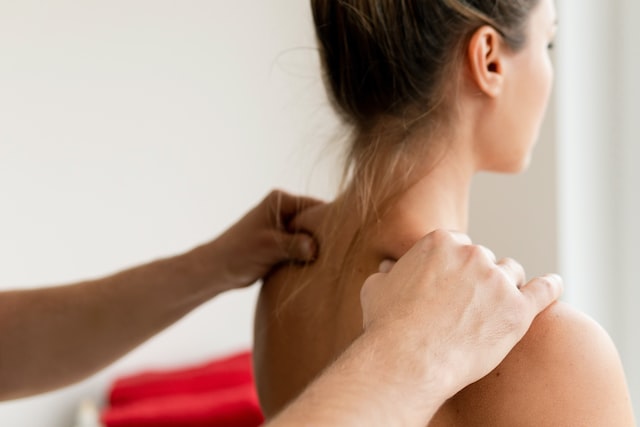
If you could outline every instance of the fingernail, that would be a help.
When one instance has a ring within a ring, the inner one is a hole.
[[[387,273],[390,272],[395,264],[395,262],[391,260],[387,259],[381,262],[379,266],[379,272],[383,273]]]
[[[317,255],[317,246],[315,240],[311,237],[306,237],[301,243],[303,253],[305,258],[309,260],[314,260]]]

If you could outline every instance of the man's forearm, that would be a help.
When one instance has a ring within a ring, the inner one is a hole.
[[[372,334],[365,333],[298,398],[265,427],[322,426],[365,426],[378,427],[409,426],[424,427],[432,417],[448,396],[446,386],[436,379],[441,373],[426,367],[422,364],[405,358],[395,358],[394,355],[412,354],[403,350],[395,351],[389,348],[388,343],[393,342]]]
[[[296,197],[280,191],[274,191],[216,239],[185,254],[157,261],[97,280],[88,281],[72,285],[29,290],[0,292],[0,400],[22,397],[58,388],[79,380],[102,368],[177,320],[202,303],[225,291],[248,286],[267,274],[277,264],[288,261],[311,262],[318,255],[315,239],[304,233],[291,233],[282,226],[299,212],[321,203],[313,199]]]
[[[101,279],[71,285],[20,291],[11,291],[0,293],[0,400],[16,398],[50,390],[75,382],[109,364],[218,293],[217,284],[208,282],[212,276],[210,270],[216,268],[213,260],[204,261],[210,248],[203,246],[185,255],[157,261]]]

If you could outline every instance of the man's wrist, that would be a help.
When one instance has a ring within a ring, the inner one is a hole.
[[[392,345],[399,339],[395,336],[390,340],[387,331],[366,331],[344,353],[281,414],[268,426],[279,427],[299,425],[303,423],[307,425],[336,425],[347,426],[366,425],[374,427],[379,426],[411,426],[422,427],[427,424],[446,399],[440,389],[433,370],[421,362],[428,359],[428,355],[414,355],[405,352],[406,346],[397,347]]]
[[[185,267],[185,277],[188,277],[195,290],[205,293],[210,297],[217,295],[233,288],[233,284],[230,279],[230,274],[227,270],[226,264],[222,260],[221,255],[215,240],[201,245],[182,255],[181,257]]]
[[[390,408],[396,416],[400,410],[409,425],[416,421],[421,421],[430,419],[438,409],[450,396],[451,371],[437,353],[430,351],[433,347],[420,342],[413,341],[406,333],[406,328],[383,328],[379,329],[366,330],[359,339],[361,343],[356,343],[368,357],[359,359],[363,361],[363,368],[376,375],[370,375],[371,381],[379,381],[381,384],[370,384],[380,390],[387,390],[389,402],[395,402]]]
[[[182,254],[156,261],[158,267],[164,271],[167,279],[180,288],[183,293],[186,291],[193,298],[203,302],[231,288],[229,282],[224,280],[224,266],[219,266],[219,260],[215,253],[216,249],[212,244],[207,243]]]

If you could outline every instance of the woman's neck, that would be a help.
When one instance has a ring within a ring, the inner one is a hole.
[[[473,175],[477,172],[471,150],[460,149],[465,145],[449,143],[439,154],[433,154],[424,158],[412,156],[411,162],[414,166],[408,177],[406,167],[398,167],[385,177],[385,182],[407,182],[403,189],[395,193],[382,213],[364,230],[371,238],[371,244],[386,256],[399,257],[424,235],[436,229],[445,229],[466,232],[468,225],[469,192]],[[344,213],[356,212],[359,201],[352,195],[356,193],[352,186],[338,200]],[[345,220],[357,223],[357,219],[352,216],[344,215]],[[416,158],[421,159],[420,165],[416,166]]]
[[[390,211],[391,215],[409,220],[411,224],[421,225],[434,229],[445,229],[466,232],[468,225],[468,217],[469,195],[471,183],[475,170],[470,162],[466,162],[452,154],[447,154],[438,162],[436,166],[418,176],[412,185],[400,194]]]

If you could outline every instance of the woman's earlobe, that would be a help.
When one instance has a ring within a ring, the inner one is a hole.
[[[500,35],[493,27],[487,26],[483,26],[474,33],[469,43],[468,50],[468,58],[472,79],[479,90],[487,96],[492,97],[498,96],[501,92],[503,83],[504,73],[502,50],[502,40]]]

